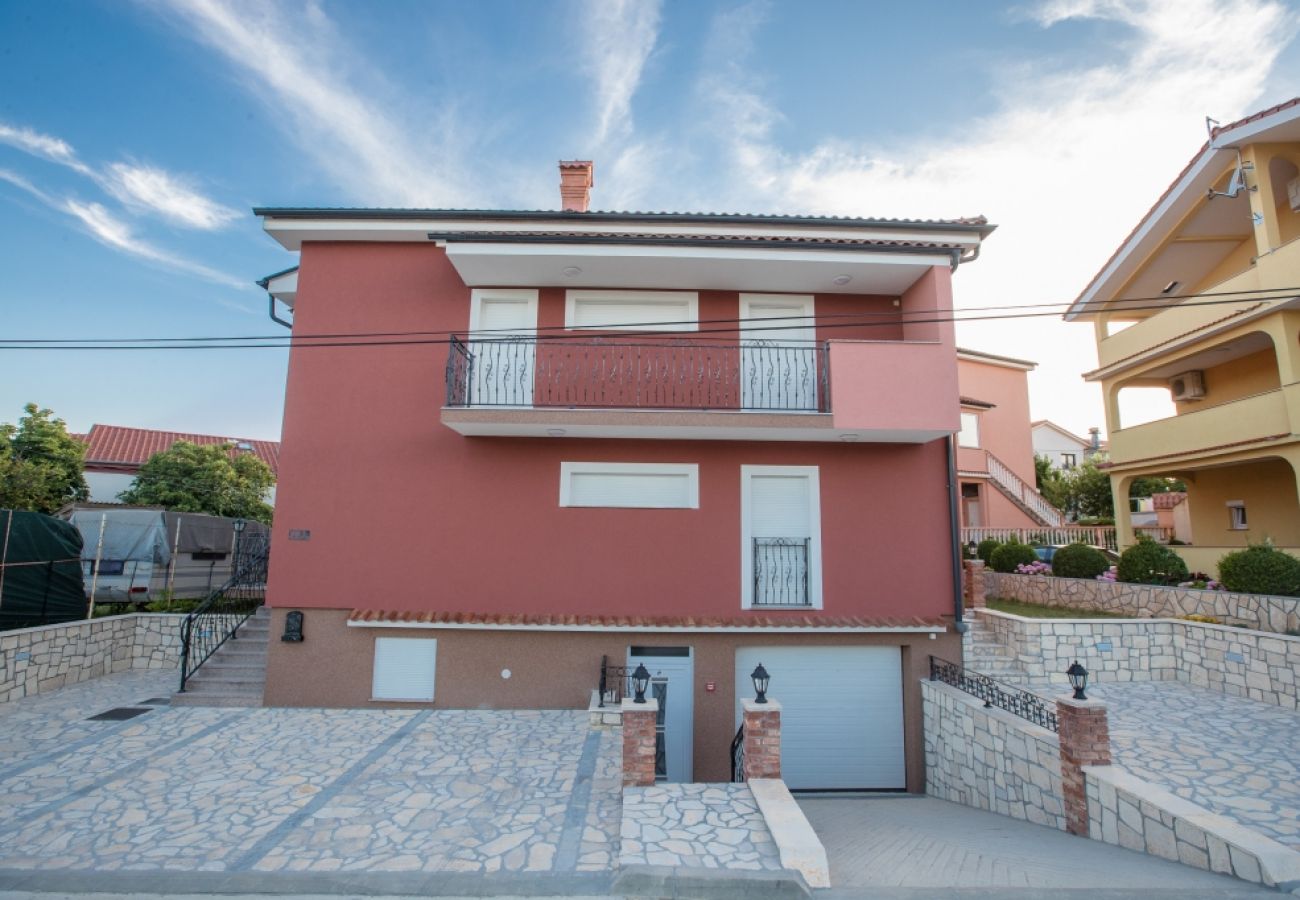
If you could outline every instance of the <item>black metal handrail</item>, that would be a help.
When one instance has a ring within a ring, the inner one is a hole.
[[[809,588],[810,539],[789,537],[753,538],[753,588],[752,607],[807,607],[813,605]]]
[[[495,338],[450,338],[446,371],[447,407],[523,407],[736,410],[783,412],[829,412],[829,354],[826,342],[779,343],[760,340],[726,343],[680,339],[634,340],[611,338],[571,339],[510,336]]]
[[[195,671],[228,640],[237,639],[237,629],[253,615],[264,602],[270,544],[262,541],[250,541],[254,546],[244,546],[242,540],[236,550],[232,577],[185,617],[181,631],[180,692],[184,692],[188,681]]]
[[[730,759],[732,778],[732,782],[738,783],[746,781],[744,769],[745,760],[744,747],[744,726],[743,721],[732,741],[730,751]]]
[[[949,684],[982,700],[986,708],[996,707],[1012,713],[1033,723],[1054,732],[1058,732],[1058,720],[1052,704],[1036,694],[1000,682],[986,675],[965,669],[961,665],[930,655],[930,680]]]
[[[601,707],[608,705],[619,705],[624,697],[628,696],[631,692],[630,683],[632,667],[626,666],[610,665],[607,656],[602,655],[598,687],[599,703]]]

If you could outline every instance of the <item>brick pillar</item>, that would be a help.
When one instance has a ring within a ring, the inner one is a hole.
[[[744,733],[744,773],[746,780],[761,778],[781,779],[781,741],[780,704],[770,699],[762,705],[749,698],[742,702]]]
[[[1075,700],[1068,696],[1057,699],[1058,730],[1062,777],[1062,785],[1067,831],[1072,834],[1085,836],[1089,834],[1089,816],[1083,767],[1111,765],[1111,755],[1106,704],[1096,700]]]
[[[638,704],[634,700],[624,699],[621,704],[623,749],[622,756],[623,786],[652,786],[655,782],[656,726],[658,703],[653,698]]]
[[[965,607],[971,609],[986,608],[984,570],[986,562],[978,560],[965,560],[964,564],[965,582]]]

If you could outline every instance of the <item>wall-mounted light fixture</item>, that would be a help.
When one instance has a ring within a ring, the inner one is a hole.
[[[304,641],[303,624],[304,617],[302,612],[294,610],[287,613],[285,620],[284,631],[281,638],[282,642],[287,642],[296,643]]]

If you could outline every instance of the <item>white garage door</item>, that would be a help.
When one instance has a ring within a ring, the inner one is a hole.
[[[901,659],[899,647],[750,647],[736,650],[736,717],[739,725],[741,699],[754,697],[750,674],[761,661],[771,676],[769,695],[782,705],[782,774],[791,789],[904,789],[905,783]]]

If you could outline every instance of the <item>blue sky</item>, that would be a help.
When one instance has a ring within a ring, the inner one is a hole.
[[[958,304],[966,307],[1070,300],[1204,140],[1204,115],[1226,121],[1300,93],[1297,10],[1271,0],[1048,0],[1028,3],[702,2],[684,0],[342,3],[115,0],[9,0],[0,5],[0,298],[4,336],[33,338],[276,334],[254,280],[295,262],[260,230],[252,205],[555,208],[558,158],[595,158],[594,207],[903,216],[987,215],[1001,226],[978,263],[958,274]],[[79,431],[96,422],[257,437],[279,437],[286,355],[284,350],[136,352],[0,352],[0,420],[12,421],[29,399],[53,408]],[[961,326],[961,344],[1041,362],[1031,379],[1032,412],[1080,432],[1101,421],[1100,396],[1078,376],[1095,363],[1090,327],[1037,319]]]

